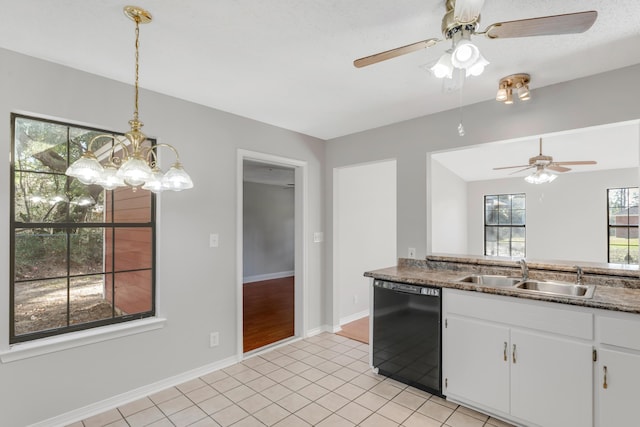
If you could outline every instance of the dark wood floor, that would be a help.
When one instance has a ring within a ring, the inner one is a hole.
[[[289,337],[294,336],[294,276],[284,278],[243,284],[243,351],[247,352]]]

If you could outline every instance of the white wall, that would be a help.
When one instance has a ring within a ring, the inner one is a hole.
[[[526,193],[526,255],[527,259],[581,261],[606,263],[608,242],[607,215],[607,188],[638,186],[638,168],[602,171],[561,174],[552,183],[538,185],[526,183],[522,177],[468,183],[468,206],[469,254],[483,255],[484,236],[483,227],[484,195],[495,194]]]
[[[421,117],[350,135],[328,141],[326,147],[325,176],[327,235],[331,237],[333,204],[332,198],[333,176],[330,172],[336,167],[391,158],[397,159],[397,225],[397,240],[398,256],[405,256],[407,247],[416,247],[419,259],[427,254],[427,240],[432,238],[427,233],[426,209],[427,198],[426,161],[427,153],[453,148],[582,128],[592,126],[640,119],[640,85],[612,85],[611,82],[635,81],[640,73],[640,64],[559,84],[533,89],[531,100],[507,105],[495,101],[495,89],[489,89],[486,94],[487,101],[464,107],[466,136],[460,137],[456,131],[461,113],[456,109]],[[328,292],[327,297],[327,318],[336,320],[339,314],[334,310]],[[327,276],[330,280],[333,266],[329,248],[327,252]],[[424,84],[441,84],[435,79],[427,79]],[[333,289],[334,284],[330,282],[328,286]],[[332,246],[328,240],[327,249]]]
[[[467,183],[436,160],[432,159],[430,172],[431,182],[431,210],[430,214],[431,222],[431,252],[436,253],[444,253],[465,254],[467,249]]]
[[[245,181],[243,191],[243,270],[244,282],[250,281],[263,280],[268,276],[279,277],[293,272],[295,259],[294,252],[294,231],[295,227],[294,208],[294,188]]]
[[[239,148],[307,161],[308,167],[308,230],[322,230],[324,223],[322,167],[324,160],[324,143],[320,140],[142,89],[140,100],[140,110],[145,132],[162,143],[174,144],[180,152],[182,162],[194,180],[195,188],[181,193],[165,193],[159,199],[158,217],[157,274],[158,314],[167,319],[165,328],[8,363],[0,363],[0,425],[25,426],[236,355],[236,293],[236,161]],[[0,49],[0,124],[0,145],[6,154],[10,151],[10,112],[33,113],[125,132],[133,109],[133,87],[124,84]],[[0,246],[0,351],[8,350],[9,312],[9,163],[0,162],[1,209]],[[320,245],[309,243],[307,248],[308,270],[308,328],[320,328],[323,324],[323,254]],[[213,331],[219,331],[220,345],[209,349],[209,334]],[[219,233],[220,248],[209,248],[209,233]],[[164,166],[173,160],[170,153],[162,154]]]
[[[334,171],[335,199],[334,221],[336,222],[334,251],[333,256],[336,261],[334,275],[339,291],[336,296],[340,300],[333,303],[339,305],[340,324],[350,321],[360,313],[367,312],[369,305],[369,279],[362,276],[365,271],[385,266],[396,265],[396,160],[375,163],[339,168]]]

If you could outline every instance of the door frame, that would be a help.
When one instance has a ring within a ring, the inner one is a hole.
[[[308,165],[305,161],[259,152],[242,149],[238,149],[237,154],[236,199],[236,262],[237,316],[236,324],[237,330],[237,350],[238,360],[242,360],[244,356],[243,345],[243,209],[243,167],[244,160],[248,160],[281,166],[291,167],[295,170],[294,209],[295,224],[294,233],[294,293],[294,338],[301,338],[306,337],[307,331],[308,298],[307,297],[308,249],[309,240],[307,231],[308,225]],[[259,348],[251,352],[259,351]]]

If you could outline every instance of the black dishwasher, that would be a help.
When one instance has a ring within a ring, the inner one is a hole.
[[[441,376],[441,288],[421,286],[375,279],[373,286],[374,291],[373,316],[373,365],[380,374],[442,397]]]

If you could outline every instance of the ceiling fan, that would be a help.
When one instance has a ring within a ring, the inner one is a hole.
[[[483,31],[478,31],[481,9],[485,0],[445,0],[446,12],[442,20],[441,30],[444,39],[436,38],[431,38],[354,60],[354,66],[360,68],[426,48],[429,48],[444,40],[452,40],[453,48],[441,57],[439,63],[443,61],[452,63],[453,67],[436,69],[438,63],[432,69],[436,77],[451,77],[452,68],[466,69],[468,75],[480,75],[488,62],[481,57],[477,48],[470,41],[471,36],[484,35],[490,39],[494,39],[578,33],[588,30],[593,24],[597,17],[597,11],[586,11],[559,15],[538,17],[526,19],[493,23]]]
[[[541,173],[548,169],[557,172],[566,172],[572,169],[565,166],[570,165],[570,166],[579,165],[594,165],[598,163],[592,160],[576,161],[564,161],[558,162],[553,160],[552,156],[543,155],[542,150],[542,138],[539,139],[539,155],[529,158],[529,162],[528,165],[520,165],[500,167],[493,168],[493,170],[498,170],[520,168],[520,169],[510,174],[512,175],[529,169],[536,168],[536,173]]]

